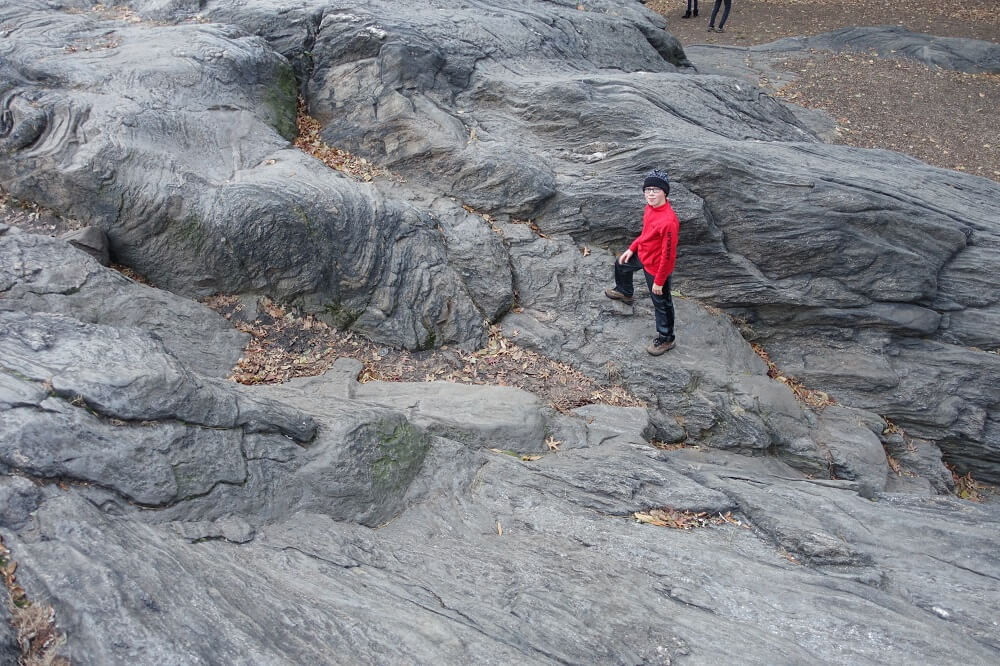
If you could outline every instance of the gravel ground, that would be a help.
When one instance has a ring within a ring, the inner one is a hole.
[[[912,61],[871,53],[833,53],[813,50],[806,59],[790,59],[781,66],[798,78],[775,93],[787,101],[829,112],[837,121],[836,143],[868,148],[886,148],[907,154],[931,164],[1000,181],[1000,138],[996,129],[997,111],[1000,107],[1000,75],[970,75],[929,67]],[[700,2],[700,17],[682,20],[687,0],[650,0],[646,6],[666,16],[669,30],[684,44],[755,45],[785,37],[818,34],[846,26],[899,25],[913,31],[942,36],[974,38],[1000,43],[1000,3],[996,0],[968,0],[959,6],[927,0],[892,1],[828,0],[734,0],[725,33],[707,33],[707,25],[713,4],[711,0]]]

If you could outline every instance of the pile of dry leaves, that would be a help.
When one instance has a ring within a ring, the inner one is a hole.
[[[69,231],[78,229],[85,225],[77,220],[60,216],[50,210],[29,201],[21,200],[6,193],[0,187],[0,222],[17,227],[26,232],[44,235],[58,236]]]
[[[750,528],[749,524],[734,518],[730,512],[714,514],[703,512],[681,511],[666,507],[653,509],[646,512],[636,512],[631,515],[637,522],[658,526],[687,530],[696,528],[731,524],[746,529]]]
[[[0,571],[7,594],[6,604],[10,613],[11,624],[16,634],[16,638],[21,654],[19,662],[28,666],[42,665],[53,666],[68,666],[69,661],[58,655],[58,651],[65,642],[65,637],[58,632],[55,623],[55,614],[53,608],[47,604],[33,603],[27,597],[23,587],[18,584],[16,578],[17,562],[11,558],[11,554],[0,537]]]
[[[619,384],[599,382],[568,366],[516,345],[496,326],[491,328],[488,345],[472,352],[445,347],[428,351],[410,352],[380,345],[348,331],[338,330],[317,319],[266,299],[260,300],[258,316],[250,323],[241,316],[241,303],[237,296],[214,296],[205,303],[252,337],[230,378],[243,384],[277,383],[296,377],[323,374],[338,357],[356,358],[364,365],[358,381],[445,381],[469,384],[487,384],[518,387],[534,393],[560,411],[587,404],[599,403],[620,406],[644,406],[643,402],[632,395]]]
[[[986,497],[998,494],[998,488],[993,486],[976,481],[971,475],[971,472],[961,475],[956,472],[949,464],[948,466],[951,471],[955,485],[954,491],[957,496],[963,499],[976,502],[980,502],[984,501]]]
[[[767,364],[769,377],[785,384],[792,390],[797,399],[805,404],[815,408],[821,409],[836,403],[824,392],[806,388],[797,380],[782,373],[779,368],[775,365],[764,348],[758,344],[751,342],[751,346],[757,354]]]
[[[347,151],[330,146],[323,141],[320,134],[322,127],[318,120],[308,115],[304,100],[300,98],[298,103],[297,118],[298,134],[294,142],[296,147],[321,161],[329,167],[342,172],[359,181],[368,182],[380,175],[388,175],[385,170],[381,169],[364,158],[356,156]]]

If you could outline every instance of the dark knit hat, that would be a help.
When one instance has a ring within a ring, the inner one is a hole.
[[[663,190],[665,195],[669,195],[670,186],[668,174],[664,171],[656,169],[652,169],[646,176],[643,182],[643,190],[647,187],[657,187]]]

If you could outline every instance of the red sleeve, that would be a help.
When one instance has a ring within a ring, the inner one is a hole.
[[[648,205],[644,208],[643,213],[642,228],[640,233],[632,242],[629,247],[633,254],[638,255],[639,243],[647,229],[646,225],[649,214],[649,207]]]
[[[659,265],[654,276],[654,283],[661,286],[665,284],[667,279],[672,273],[675,265],[679,225],[675,216],[665,226],[663,237],[663,244],[661,248],[660,259]]]

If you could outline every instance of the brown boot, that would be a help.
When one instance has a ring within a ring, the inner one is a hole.
[[[626,304],[632,304],[633,300],[633,296],[627,296],[618,291],[614,289],[609,288],[605,290],[605,295],[609,298],[613,300],[617,300],[621,301]]]
[[[658,337],[647,348],[647,352],[651,355],[658,356],[675,347],[675,340],[668,340],[664,338]]]

